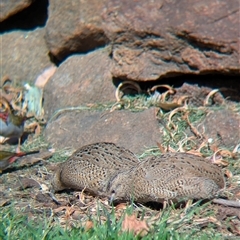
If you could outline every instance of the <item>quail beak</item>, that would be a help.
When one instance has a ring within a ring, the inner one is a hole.
[[[112,193],[110,199],[109,198],[110,204],[111,205],[112,205],[115,197],[115,193]]]

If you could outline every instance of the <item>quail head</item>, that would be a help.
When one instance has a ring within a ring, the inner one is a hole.
[[[118,174],[112,179],[108,189],[108,195],[112,201],[128,200],[132,199],[138,202],[148,202],[153,201],[162,203],[168,200],[179,201],[193,199],[207,199],[215,197],[221,188],[225,188],[225,183],[223,175],[219,167],[201,157],[185,153],[168,153],[161,156],[156,157],[151,157],[141,162],[132,170],[124,171]]]
[[[0,151],[0,173],[16,160],[20,157],[25,156],[31,154],[37,153],[39,151],[27,152],[21,152],[17,153],[5,151]]]

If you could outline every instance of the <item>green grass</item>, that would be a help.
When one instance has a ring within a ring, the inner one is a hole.
[[[121,228],[124,215],[118,220],[115,215],[114,211],[111,211],[100,204],[100,207],[96,215],[89,216],[94,223],[94,227],[87,231],[85,229],[81,222],[78,222],[77,227],[73,227],[70,229],[64,228],[59,225],[57,217],[52,215],[46,216],[44,220],[37,219],[34,221],[29,220],[25,214],[14,210],[14,206],[9,206],[1,209],[0,218],[1,222],[0,227],[0,239],[4,239],[8,240],[15,239],[30,239],[35,240],[44,239],[62,239],[66,240],[75,239],[97,239],[101,240],[110,239],[108,240],[117,239],[123,240],[140,239],[188,239],[192,238],[197,239],[222,239],[221,234],[216,232],[216,227],[214,224],[210,224],[206,229],[202,228],[197,225],[191,225],[194,217],[204,211],[205,205],[196,204],[188,210],[186,214],[182,214],[184,210],[175,210],[174,207],[171,206],[164,210],[158,220],[151,226],[148,234],[144,237],[134,236],[132,232],[122,232]],[[130,214],[137,210],[132,205],[131,204],[126,210],[125,214]],[[105,221],[100,220],[102,216],[105,216]],[[179,213],[172,215],[175,211]],[[145,216],[142,213],[142,218]]]
[[[21,146],[21,150],[26,152],[31,151],[33,151],[43,149],[48,149],[49,147],[49,143],[46,142],[43,135],[41,135],[43,134],[39,135],[31,139],[27,139]]]

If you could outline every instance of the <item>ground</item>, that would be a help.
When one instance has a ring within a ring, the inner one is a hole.
[[[121,203],[114,206],[109,205],[108,199],[92,196],[85,192],[67,191],[55,194],[58,204],[49,194],[51,177],[59,162],[65,161],[74,149],[54,149],[44,140],[43,135],[29,136],[22,146],[22,150],[27,151],[41,149],[39,154],[22,158],[3,172],[0,177],[0,204],[1,214],[0,239],[75,239],[81,237],[81,239],[132,239],[141,237],[145,239],[187,239],[191,238],[198,239],[237,239],[240,234],[240,208],[218,204],[211,200],[194,201],[187,206],[185,202],[177,205],[170,204],[164,209],[162,205],[152,203],[144,205],[133,203]],[[159,125],[164,126],[163,137],[154,148],[148,149],[138,155],[141,159],[152,154],[156,155],[166,151],[185,151],[204,156],[221,167],[226,179],[226,189],[220,193],[220,197],[239,203],[240,193],[240,162],[238,141],[235,146],[224,147],[222,141],[211,143],[199,126],[208,117],[210,112],[218,110],[223,111],[229,110],[238,117],[240,110],[240,103],[230,102],[223,104],[206,104],[205,106],[183,105],[178,101],[179,106],[175,107],[171,112],[169,109],[161,110],[156,106],[156,117],[159,121]],[[122,99],[117,108],[111,109],[115,111],[127,107],[130,112],[140,108],[147,99],[139,97],[129,97],[126,101]],[[165,107],[173,106],[165,103]],[[223,131],[218,134],[225,136]],[[185,95],[181,94],[178,100]]]

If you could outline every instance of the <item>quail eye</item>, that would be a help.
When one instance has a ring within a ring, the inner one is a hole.
[[[111,193],[114,194],[115,194],[115,190],[112,190]]]

